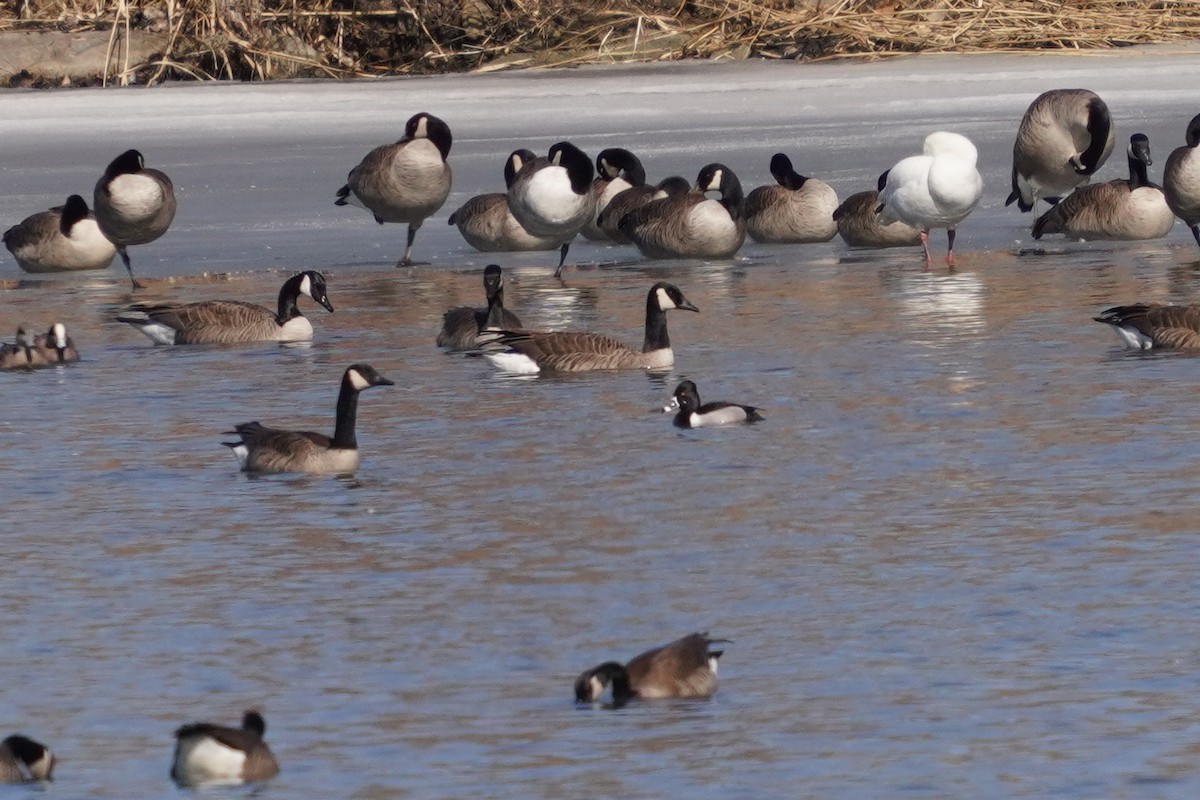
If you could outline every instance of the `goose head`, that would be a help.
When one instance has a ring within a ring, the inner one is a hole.
[[[427,139],[438,148],[443,160],[448,157],[452,143],[452,136],[449,126],[441,119],[425,112],[421,112],[412,116],[407,122],[403,142],[423,138]]]
[[[794,170],[791,160],[783,153],[776,153],[772,158],[770,164],[770,172],[780,186],[793,191],[800,189],[808,179],[804,176],[800,175]]]
[[[331,313],[335,311],[327,295],[327,287],[325,279],[321,273],[313,270],[306,270],[298,275],[299,281],[297,288],[297,294],[307,295],[314,301]]]
[[[533,162],[537,157],[533,152],[527,149],[518,149],[511,153],[505,163],[504,171],[504,175],[506,187],[511,187],[517,176],[525,165]]]
[[[144,157],[137,149],[129,149],[111,161],[105,172],[105,177],[110,179],[117,176],[127,174],[136,174],[144,168]]]
[[[646,181],[644,169],[639,159],[631,151],[621,148],[608,148],[600,152],[596,161],[596,169],[599,176],[604,179],[611,180],[622,178],[632,186],[639,186],[644,185]]]
[[[50,781],[52,777],[52,772],[56,762],[52,752],[47,746],[22,735],[11,735],[0,742],[0,748],[5,748],[20,762],[24,764],[28,773],[30,780],[41,781]]]
[[[485,267],[483,278],[485,293],[489,301],[503,290],[503,279],[501,267],[495,264],[490,264]]]
[[[551,163],[566,169],[573,192],[578,195],[583,195],[589,192],[594,175],[593,164],[586,154],[576,146],[569,142],[564,141],[553,144],[549,150],[548,156]]]
[[[87,203],[80,195],[74,194],[68,197],[61,211],[60,218],[60,230],[63,235],[69,237],[74,225],[88,217],[90,213]]]
[[[676,309],[699,312],[698,308],[684,297],[680,289],[674,285],[666,282],[657,282],[651,287],[648,299],[651,305],[656,307],[661,311]]]
[[[624,666],[616,662],[606,662],[581,674],[577,679],[574,686],[576,702],[583,704],[597,702],[611,683],[613,689],[614,703],[619,703],[628,699],[632,693],[630,689],[628,672]]]
[[[695,188],[699,191],[706,193],[712,191],[720,192],[721,196],[720,202],[735,220],[741,216],[744,196],[741,184],[735,173],[726,166],[719,163],[711,163],[702,168],[698,176]]]

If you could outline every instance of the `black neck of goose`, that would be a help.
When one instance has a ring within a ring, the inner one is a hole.
[[[1112,122],[1106,105],[1098,98],[1093,98],[1089,103],[1088,120],[1087,127],[1090,137],[1089,146],[1080,154],[1080,162],[1083,168],[1080,174],[1091,175],[1098,169],[1112,129]]]
[[[504,329],[504,323],[503,288],[498,288],[488,299],[488,309],[485,321],[485,328],[492,329]]]
[[[621,707],[628,703],[636,694],[632,689],[630,684],[628,672],[623,668],[610,674],[611,682],[613,702],[613,707]]]
[[[657,350],[669,348],[670,344],[667,326],[666,312],[660,308],[658,298],[658,291],[650,293],[647,300],[644,343],[643,352],[651,352]]]
[[[1130,153],[1128,159],[1130,174],[1130,186],[1135,189],[1149,185],[1148,168],[1145,162]]]
[[[303,276],[296,276],[284,284],[279,293],[277,313],[277,323],[281,326],[301,314],[298,307],[298,297],[299,283]]]
[[[740,184],[735,179],[723,189],[720,202],[726,209],[732,219],[736,220],[742,217],[743,211],[744,195]]]
[[[357,449],[357,442],[355,432],[359,392],[352,384],[349,375],[343,377],[337,401],[336,422],[332,445],[336,449]]]

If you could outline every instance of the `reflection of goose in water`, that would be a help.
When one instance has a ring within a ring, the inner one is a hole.
[[[982,281],[970,274],[901,273],[896,282],[900,315],[916,333],[937,337],[928,341],[920,337],[916,341],[928,344],[937,344],[965,333],[976,334],[987,326],[983,314],[983,296],[985,287]]]
[[[593,323],[600,295],[594,287],[556,285],[545,281],[545,269],[541,267],[506,267],[504,269],[505,274],[523,282],[520,299],[521,315],[525,327],[541,330],[567,329]]]

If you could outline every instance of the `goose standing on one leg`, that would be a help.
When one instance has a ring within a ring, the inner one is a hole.
[[[279,765],[264,739],[266,726],[263,717],[256,711],[246,711],[240,729],[208,723],[194,723],[180,727],[175,733],[176,743],[171,772],[172,779],[181,786],[237,785],[263,781],[278,775]]]
[[[407,122],[403,138],[398,142],[374,148],[349,174],[347,184],[338,191],[335,206],[355,205],[370,211],[380,226],[386,222],[407,223],[407,242],[404,254],[397,267],[412,265],[411,253],[416,233],[424,221],[442,206],[450,193],[452,174],[447,160],[452,144],[450,127],[438,117],[423,112],[414,115]]]
[[[510,211],[507,193],[488,193],[471,197],[449,216],[448,224],[455,225],[470,246],[482,252],[496,252],[562,250],[562,241],[556,238],[537,237],[528,232]],[[506,187],[510,187],[524,165],[535,160],[537,155],[526,149],[520,149],[511,153],[505,162],[504,175]]]
[[[485,330],[510,330],[522,328],[520,318],[504,307],[502,270],[498,265],[492,264],[485,267],[483,280],[488,306],[483,309],[465,306],[453,308],[445,312],[442,328],[437,338],[437,345],[453,351],[469,351],[479,349],[479,333]]]
[[[113,242],[129,273],[134,288],[141,288],[133,275],[127,246],[150,242],[162,236],[170,226],[176,211],[176,200],[172,182],[162,171],[145,168],[143,155],[139,151],[131,149],[114,159],[109,165],[94,189],[93,205],[96,221],[102,232]]]
[[[1036,220],[1032,229],[1033,238],[1040,239],[1044,234],[1063,233],[1070,239],[1127,241],[1159,238],[1166,235],[1174,225],[1175,216],[1167,202],[1163,189],[1151,182],[1148,177],[1148,166],[1152,164],[1148,138],[1142,133],[1132,135],[1127,151],[1129,170],[1129,180],[1116,180],[1080,187]]]
[[[702,168],[692,191],[647,203],[627,214],[619,223],[619,230],[634,243],[642,254],[650,258],[729,258],[736,254],[746,236],[743,189],[735,173],[722,163],[712,163]],[[709,199],[706,192],[720,192],[720,199]]]
[[[717,689],[718,660],[724,651],[710,649],[712,644],[728,640],[711,639],[707,633],[694,633],[667,644],[641,653],[623,665],[615,661],[606,662],[584,672],[574,681],[576,703],[593,703],[598,701],[611,683],[613,706],[620,707],[634,699],[657,699],[676,698],[705,699],[711,697]]]
[[[117,252],[116,247],[100,229],[85,200],[80,195],[70,195],[64,205],[32,215],[6,231],[3,236],[3,242],[23,271],[34,273],[103,269],[110,265]]]
[[[1185,135],[1186,146],[1174,149],[1167,159],[1164,171],[1163,187],[1167,203],[1174,213],[1188,225],[1196,242],[1200,246],[1200,146],[1200,115],[1196,115],[1189,123]]]
[[[360,460],[356,436],[358,396],[361,391],[372,387],[393,384],[368,364],[358,363],[348,368],[343,375],[337,401],[335,429],[332,438],[322,433],[267,428],[256,421],[236,425],[232,434],[239,436],[239,441],[222,443],[233,450],[243,471],[263,473],[293,472],[319,474],[351,474],[357,470]]]
[[[829,241],[837,234],[837,227],[833,214],[839,203],[836,191],[825,182],[798,174],[786,154],[778,153],[771,158],[770,171],[777,183],[758,187],[750,192],[745,201],[746,232],[756,241],[766,243],[817,243]]]
[[[581,232],[584,237],[593,241],[609,241],[609,234],[599,226],[598,219],[615,196],[628,189],[645,185],[646,181],[644,168],[637,156],[628,150],[621,148],[609,148],[600,152],[596,160],[597,177],[593,184],[592,190],[596,200],[595,215],[584,227]]]
[[[1012,191],[1004,205],[1016,202],[1023,213],[1033,209],[1039,196],[1052,204],[1094,175],[1112,153],[1115,140],[1114,126],[1107,105],[1092,91],[1080,89],[1061,89],[1044,92],[1032,102],[1021,121],[1013,148]]]
[[[982,196],[983,179],[976,167],[977,149],[968,138],[957,133],[938,131],[928,135],[924,142],[923,154],[902,159],[888,171],[885,185],[880,194],[877,216],[881,224],[901,221],[919,230],[927,267],[933,263],[928,244],[929,230],[936,228],[946,228],[948,238],[947,265],[954,267],[954,244],[957,225],[965,219],[978,204]]]
[[[547,159],[538,158],[531,162],[525,163],[508,189],[508,204],[513,215],[527,231],[535,236],[554,239],[562,242],[560,261],[554,277],[560,277],[571,241],[587,223],[595,219],[595,198],[591,190],[594,166],[586,154],[570,142],[559,142],[550,147]]]
[[[263,306],[240,301],[214,300],[182,304],[135,304],[118,316],[117,320],[134,326],[157,344],[223,344],[265,341],[307,341],[313,338],[312,323],[300,312],[297,300],[302,295],[308,296],[332,314],[334,308],[328,298],[325,279],[319,272],[307,270],[289,278],[281,287],[275,313]]]
[[[481,345],[485,358],[500,370],[521,374],[533,374],[544,371],[571,372],[622,369],[666,369],[674,364],[674,356],[667,330],[666,311],[673,309],[699,311],[673,283],[657,282],[648,292],[646,301],[645,334],[641,351],[634,350],[614,338],[601,334],[581,332],[523,332],[502,331],[488,337]]]

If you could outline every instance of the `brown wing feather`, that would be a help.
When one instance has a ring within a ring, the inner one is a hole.
[[[564,372],[573,372],[593,370],[633,368],[640,368],[641,353],[633,350],[614,338],[603,334],[576,332],[549,332],[505,337],[505,344],[533,360],[543,369]]]
[[[153,320],[177,330],[176,344],[220,344],[258,341],[274,339],[280,330],[275,313],[260,305],[240,301],[220,300],[179,305],[135,306],[133,310],[142,311]]]
[[[1135,316],[1127,321],[1152,338],[1156,346],[1167,348],[1190,349],[1200,349],[1200,306],[1194,305],[1181,306],[1175,305],[1152,305],[1146,307],[1144,314],[1139,317]]]
[[[1063,233],[1073,237],[1082,236],[1095,239],[1105,239],[1104,232],[1118,228],[1124,211],[1123,204],[1130,193],[1129,183],[1124,179],[1079,187],[1047,212],[1034,224],[1039,233]]]
[[[709,637],[702,633],[694,633],[673,642],[645,652],[632,659],[626,666],[632,688],[644,697],[707,697],[716,690],[716,677],[709,667]]]

